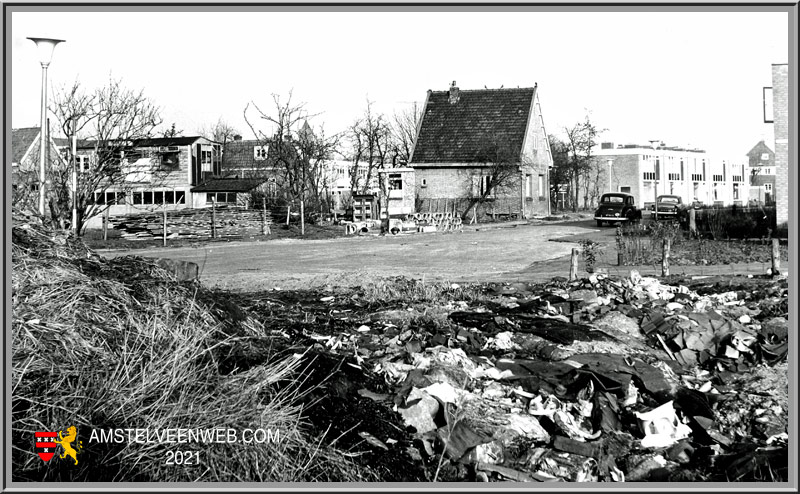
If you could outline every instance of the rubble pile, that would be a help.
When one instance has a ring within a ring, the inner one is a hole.
[[[348,395],[351,401],[394,412],[395,428],[370,429],[368,416],[346,419],[353,423],[354,447],[372,451],[371,455],[394,454],[426,466],[429,480],[527,481],[698,481],[775,480],[787,479],[787,414],[788,284],[786,279],[742,279],[738,285],[705,277],[670,284],[632,272],[629,278],[612,278],[598,274],[572,283],[560,278],[540,286],[523,283],[482,285],[480,297],[455,283],[440,304],[369,302],[357,293],[305,292],[305,301],[278,290],[251,301],[251,309],[265,317],[264,325],[292,333],[285,335],[297,344],[309,344],[316,353],[338,356],[350,376],[345,387],[333,376],[338,395]],[[303,321],[292,326],[287,320]]]

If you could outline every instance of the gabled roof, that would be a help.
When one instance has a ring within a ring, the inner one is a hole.
[[[213,179],[205,181],[192,189],[192,192],[248,192],[262,183],[266,181],[266,179],[232,179],[225,178],[221,179]]]
[[[536,88],[469,90],[457,90],[458,94],[457,102],[450,103],[450,91],[430,91],[410,163],[481,162],[487,145],[502,145],[517,156],[521,154]]]
[[[38,138],[39,132],[39,127],[32,127],[30,128],[26,128],[12,129],[12,139],[11,143],[12,147],[12,163],[20,163],[23,158],[33,143]]]
[[[774,156],[774,151],[766,145],[765,141],[761,139],[747,154],[748,156],[753,155],[759,155],[765,152],[767,152]]]
[[[274,166],[274,161],[277,156],[277,149],[272,143],[256,140],[236,140],[226,142],[223,154],[223,173],[235,172],[244,169],[251,169],[255,168],[267,170]],[[263,160],[255,160],[254,148],[262,146],[267,147],[267,158]],[[292,145],[284,144],[285,156],[289,156],[293,151]]]

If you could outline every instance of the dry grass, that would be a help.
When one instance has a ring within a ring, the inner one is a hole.
[[[247,315],[238,318],[233,325],[203,286],[177,283],[170,274],[144,259],[132,257],[103,261],[78,242],[38,228],[14,226],[13,235],[12,308],[12,428],[14,480],[54,481],[61,480],[86,481],[349,481],[370,479],[371,473],[357,468],[337,451],[320,445],[320,438],[309,438],[300,419],[302,397],[295,382],[304,371],[297,356],[274,357],[243,372],[220,373],[220,361],[237,345],[249,340],[265,338],[266,329]],[[234,443],[181,445],[125,443],[120,444],[88,443],[91,429],[128,428],[220,428],[237,430],[263,428],[279,433],[279,442],[261,445]],[[84,448],[77,466],[57,458],[46,464],[39,459],[33,449],[33,431],[63,429],[76,424]],[[202,451],[202,464],[194,469],[165,465],[166,451],[178,449]]]

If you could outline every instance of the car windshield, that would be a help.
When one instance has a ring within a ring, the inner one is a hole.
[[[659,200],[659,202],[670,203],[677,203],[679,202],[679,198],[675,197],[661,197]]]
[[[623,203],[625,199],[621,196],[603,196],[601,203]]]

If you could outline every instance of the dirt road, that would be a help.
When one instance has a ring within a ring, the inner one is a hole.
[[[484,281],[514,278],[511,274],[523,270],[535,262],[566,256],[576,244],[561,242],[550,242],[549,239],[590,232],[585,223],[574,224],[526,225],[450,233],[412,234],[393,236],[350,237],[316,241],[292,240],[210,243],[201,246],[127,251],[98,251],[108,257],[131,254],[147,257],[161,257],[196,262],[201,268],[200,280],[207,284],[234,290],[255,290],[283,287],[287,288],[330,283],[357,284],[367,276],[378,275],[387,277],[400,276],[449,281]]]

